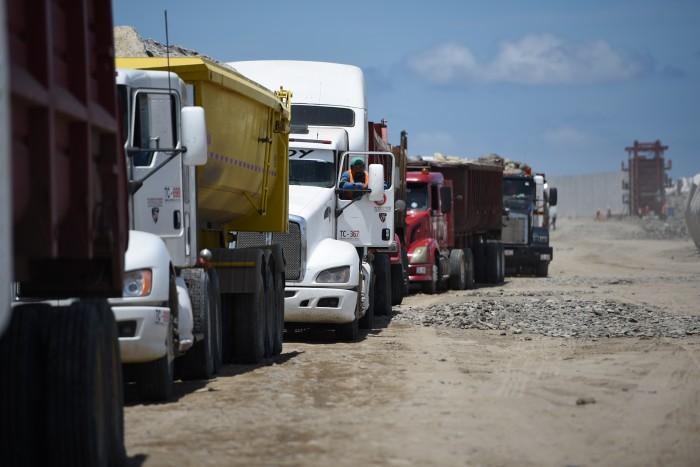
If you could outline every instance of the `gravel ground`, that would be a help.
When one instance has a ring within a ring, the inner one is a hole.
[[[578,337],[590,338],[621,337],[683,337],[700,333],[700,316],[678,316],[653,307],[605,299],[543,298],[521,295],[517,302],[510,298],[483,300],[401,309],[394,319],[424,326],[442,326],[465,329],[495,329],[518,334],[525,332],[548,336],[569,338]]]

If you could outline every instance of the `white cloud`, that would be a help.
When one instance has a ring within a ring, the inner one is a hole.
[[[454,43],[446,43],[420,53],[408,59],[408,66],[421,77],[438,84],[444,84],[467,81],[505,82],[531,84],[589,83],[620,81],[636,76],[645,69],[642,64],[628,58],[611,47],[607,42],[600,40],[579,44],[568,44],[555,36],[547,34],[526,36],[516,41],[506,41],[502,43],[496,56],[489,62],[479,63],[470,49],[462,45]]]

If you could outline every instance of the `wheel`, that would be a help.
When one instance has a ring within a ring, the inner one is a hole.
[[[474,266],[474,260],[473,255],[471,249],[468,248],[464,250],[464,256],[466,272],[466,289],[472,289],[475,287]]]
[[[234,363],[253,364],[258,363],[263,360],[265,353],[265,303],[263,281],[258,278],[257,282],[257,289],[255,293],[237,294],[232,295],[233,306],[231,312],[233,333],[232,338],[232,359]]]
[[[375,286],[374,296],[374,300],[369,303],[374,303],[374,312],[378,315],[390,315],[392,303],[391,290],[391,265],[389,256],[385,254],[375,254],[372,266],[372,275],[376,278],[373,282]]]
[[[486,269],[487,263],[486,247],[487,243],[478,243],[474,245],[473,255],[474,263],[474,277],[476,283],[484,283],[488,282]]]
[[[265,347],[264,354],[265,358],[272,357],[274,353],[274,343],[276,331],[275,313],[277,304],[276,301],[277,297],[275,292],[274,283],[274,279],[272,271],[268,265],[264,274],[265,279],[264,284],[264,303],[265,319],[264,340]]]
[[[175,356],[173,338],[173,324],[171,319],[168,326],[168,331],[166,339],[166,355],[152,362],[142,363],[138,364],[136,375],[136,384],[138,393],[140,399],[145,401],[160,402],[166,401],[171,397],[174,377],[174,366]]]
[[[391,302],[392,306],[401,304],[403,300],[404,294],[405,276],[404,269],[402,264],[391,264]]]
[[[491,242],[486,244],[485,252],[485,258],[486,262],[485,266],[486,272],[486,282],[492,284],[499,284],[499,257],[498,253],[500,244]]]
[[[450,289],[457,290],[464,290],[467,286],[467,270],[464,257],[464,251],[457,249],[450,251],[449,262],[450,271],[449,284]]]
[[[285,281],[284,272],[277,272],[275,275],[275,282],[274,282],[276,302],[275,315],[276,326],[275,327],[275,335],[273,353],[276,356],[281,354],[283,349],[284,319],[284,303]]]
[[[375,301],[376,293],[376,288],[377,282],[376,277],[373,272],[370,279],[369,294],[369,306],[363,317],[359,319],[359,328],[367,330],[370,330],[374,328]],[[367,281],[367,278],[362,279]]]
[[[549,262],[539,262],[536,267],[536,275],[539,277],[547,277],[548,275],[548,270]]]
[[[222,315],[222,304],[218,274],[215,269],[209,269],[207,273],[209,277],[209,302],[211,307],[212,325],[212,335],[214,336],[212,340],[212,352],[213,366],[214,374],[218,372],[223,363],[223,338]]]
[[[185,280],[192,305],[192,311],[194,320],[193,331],[194,336],[201,336],[187,352],[177,360],[177,368],[179,376],[184,380],[207,379],[214,374],[213,340],[217,337],[214,330],[214,311],[210,299],[211,295],[209,277],[206,270],[199,268],[181,270],[182,276]]]
[[[235,301],[233,294],[221,294],[221,317],[222,327],[221,325],[222,343],[221,351],[222,359],[222,364],[228,364],[233,362],[233,313]]]
[[[437,263],[432,266],[432,277],[431,281],[421,283],[421,287],[424,294],[434,294],[438,291],[439,269]]]
[[[105,300],[75,302],[67,307],[54,307],[44,304],[19,305],[13,309],[11,321],[0,340],[0,366],[7,377],[0,378],[0,449],[3,465],[32,466],[52,465],[58,462],[79,466],[103,465],[108,466],[122,465],[126,458],[123,441],[123,403],[121,365],[116,326],[111,309]]]
[[[341,341],[352,342],[356,342],[359,338],[359,320],[356,318],[353,322],[349,323],[341,324],[336,326],[336,338]]]

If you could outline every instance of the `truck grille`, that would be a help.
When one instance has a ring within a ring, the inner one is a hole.
[[[504,218],[502,233],[502,242],[508,244],[528,244],[528,221],[526,216],[520,216],[511,214],[508,218]]]
[[[285,269],[285,280],[297,280],[301,279],[302,261],[302,242],[300,225],[298,223],[289,221],[288,233],[273,233],[272,240],[273,244],[279,244],[282,246],[286,264]],[[265,234],[254,232],[238,232],[236,246],[243,248],[248,247],[261,246],[265,244]]]

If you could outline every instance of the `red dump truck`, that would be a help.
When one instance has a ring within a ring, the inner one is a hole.
[[[122,295],[123,263],[128,237],[125,167],[117,111],[110,1],[90,0],[79,2],[49,2],[34,0],[8,0],[0,2],[0,254],[0,436],[0,463],[4,466],[33,466],[56,465],[89,466],[121,465],[124,461],[122,377],[116,325],[106,297]]]
[[[459,290],[473,287],[475,282],[497,284],[502,282],[504,277],[504,256],[501,238],[503,206],[502,201],[502,186],[503,166],[461,161],[410,161],[406,177],[407,187],[406,204],[406,238],[409,262],[409,281],[420,286],[425,293],[434,293],[439,289],[449,288]]]

